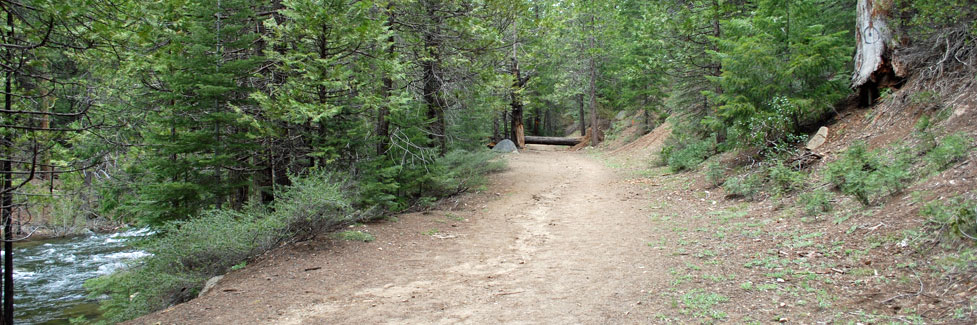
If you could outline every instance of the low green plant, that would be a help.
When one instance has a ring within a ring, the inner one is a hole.
[[[486,175],[504,170],[506,166],[505,160],[498,159],[498,155],[490,151],[467,151],[457,150],[448,153],[438,161],[437,169],[430,174],[434,175],[432,187],[430,185],[431,193],[427,196],[440,197],[454,195],[482,185],[486,182]]]
[[[936,172],[943,171],[952,164],[961,161],[965,159],[973,144],[973,139],[962,133],[956,133],[946,136],[940,140],[938,144],[922,158],[926,163],[925,170],[929,172]]]
[[[899,147],[891,157],[886,157],[877,151],[869,151],[864,143],[856,143],[850,147],[842,154],[841,158],[827,165],[826,175],[828,180],[843,193],[855,196],[862,204],[869,205],[877,199],[896,193],[904,189],[912,178],[912,155],[908,147]]]
[[[169,222],[158,228],[156,234],[134,245],[152,254],[132,263],[128,268],[113,274],[87,281],[85,285],[92,297],[101,300],[101,309],[108,322],[120,322],[191,299],[197,294],[208,278],[225,273],[236,265],[287,241],[308,238],[363,218],[365,214],[355,212],[351,204],[345,181],[325,172],[315,172],[305,177],[294,177],[289,188],[282,190],[270,207],[250,206],[240,211],[226,210],[211,210],[194,219]]]
[[[345,231],[339,232],[334,235],[337,238],[341,240],[352,241],[371,242],[375,240],[375,236],[369,233],[364,232],[360,231],[355,231],[351,230],[349,231]]]
[[[707,158],[716,151],[716,143],[714,137],[708,137],[704,139],[696,139],[676,140],[676,143],[667,145],[662,149],[661,158],[672,171],[676,172],[695,169]]]
[[[815,216],[820,214],[829,212],[832,210],[831,197],[830,192],[822,189],[812,191],[803,194],[799,196],[799,201],[806,215],[811,216]]]
[[[756,198],[762,187],[762,180],[758,174],[750,174],[748,175],[744,175],[728,178],[723,185],[723,188],[728,195],[735,197],[743,197],[751,200]]]
[[[977,241],[977,201],[964,199],[960,197],[956,197],[940,201],[935,201],[925,204],[919,211],[920,215],[927,218],[927,222],[942,235],[951,238],[966,238]]]
[[[728,315],[724,312],[714,308],[717,304],[728,302],[729,298],[721,294],[710,292],[706,292],[701,289],[694,289],[680,297],[683,305],[683,313],[692,315],[694,317],[708,317],[717,320],[723,319]]]
[[[808,174],[801,171],[797,171],[786,165],[778,162],[773,164],[773,166],[768,169],[769,180],[775,188],[778,193],[789,193],[803,188],[806,184]]]
[[[711,162],[706,166],[705,175],[707,181],[714,187],[718,187],[724,183],[726,179],[726,169],[721,163],[717,162]]]

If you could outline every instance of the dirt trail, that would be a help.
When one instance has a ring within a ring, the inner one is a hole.
[[[370,243],[331,241],[307,243],[284,249],[243,270],[230,273],[209,295],[140,319],[134,323],[168,324],[235,323],[317,324],[338,323],[391,324],[444,323],[648,323],[663,306],[649,306],[650,289],[667,287],[668,258],[659,250],[650,249],[647,244],[661,235],[648,223],[647,192],[636,189],[604,164],[585,154],[529,150],[509,157],[509,171],[496,175],[488,193],[470,197],[453,212],[438,211],[402,216],[400,221],[364,227],[378,239]]]

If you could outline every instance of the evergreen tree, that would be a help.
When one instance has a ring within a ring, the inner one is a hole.
[[[138,189],[142,203],[138,209],[142,221],[152,224],[188,218],[208,207],[222,208],[227,201],[238,207],[247,199],[248,180],[247,174],[252,168],[249,158],[258,146],[254,140],[255,130],[252,116],[258,114],[255,103],[250,99],[253,73],[262,60],[252,47],[258,37],[254,32],[256,18],[250,1],[236,0],[217,1],[190,1],[183,3],[167,3],[159,7],[147,5],[146,9],[163,10],[156,15],[175,20],[167,22],[155,43],[164,44],[150,53],[152,62],[147,71],[151,96],[156,106],[143,133],[149,148],[142,159],[149,183]],[[168,15],[179,11],[187,13],[180,15]]]

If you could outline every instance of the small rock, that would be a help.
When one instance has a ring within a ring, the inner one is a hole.
[[[220,276],[216,276],[211,278],[207,281],[206,282],[204,287],[200,292],[197,297],[201,297],[203,296],[215,287],[218,283],[224,276],[222,275]]]
[[[826,141],[828,135],[829,129],[826,127],[821,127],[818,131],[809,141],[805,147],[807,149],[813,151],[823,145]]]

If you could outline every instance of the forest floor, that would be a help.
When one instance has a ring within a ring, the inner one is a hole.
[[[398,216],[398,220],[357,226],[377,239],[368,243],[331,239],[306,242],[275,251],[255,263],[227,275],[216,288],[203,297],[139,319],[135,323],[191,324],[272,323],[491,323],[642,323],[673,307],[648,303],[672,280],[667,270],[684,264],[669,251],[649,247],[649,242],[675,242],[668,232],[654,225],[648,203],[656,194],[645,190],[651,184],[636,184],[588,154],[525,149],[522,153],[508,156],[509,170],[494,176],[488,190],[442,204],[446,209]],[[676,211],[693,214],[697,207],[676,204]]]
[[[323,324],[342,323],[387,324],[494,323],[599,324],[732,322],[737,323],[806,323],[911,321],[921,313],[968,298],[926,301],[914,270],[898,267],[900,239],[890,236],[872,241],[891,226],[868,214],[838,221],[785,219],[772,201],[750,202],[726,199],[721,190],[704,186],[700,174],[671,174],[666,167],[653,167],[646,157],[624,156],[605,151],[567,152],[537,147],[507,156],[509,170],[492,176],[492,182],[485,190],[442,201],[434,210],[403,215],[385,221],[352,227],[376,237],[371,243],[323,238],[278,248],[242,269],[230,272],[214,289],[202,297],[135,320],[134,324]],[[653,133],[648,138],[661,138],[645,146],[658,147],[664,136]]]

